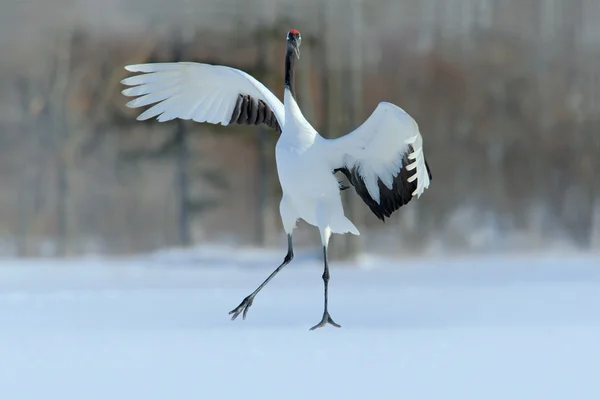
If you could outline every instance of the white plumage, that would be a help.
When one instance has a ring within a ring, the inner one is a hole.
[[[394,178],[402,167],[415,172],[407,181],[411,182],[417,179],[417,186],[412,195],[419,197],[429,185],[430,181],[426,166],[422,145],[422,138],[416,121],[407,113],[396,105],[382,101],[368,119],[359,127],[347,135],[330,141],[330,146],[334,148],[331,152],[332,164],[358,167],[366,183],[369,193],[375,201],[379,201],[380,194],[377,182],[377,177],[391,190]],[[408,159],[413,162],[403,167],[401,154],[408,153]],[[409,152],[409,145],[413,147],[413,151]]]
[[[159,123],[177,118],[217,124],[228,125],[237,98],[240,93],[252,96],[256,100],[261,99],[270,106],[282,126],[285,117],[283,104],[275,95],[253,77],[243,71],[225,66],[216,66],[207,64],[188,62],[178,63],[158,63],[131,65],[124,67],[131,72],[141,72],[146,73],[124,79],[122,83],[133,87],[123,90],[125,96],[141,96],[127,103],[128,107],[135,108],[157,103],[136,118],[141,121],[156,117]]]
[[[124,79],[122,84],[133,86],[122,91],[125,96],[141,96],[127,103],[128,107],[135,108],[157,103],[139,115],[137,119],[141,121],[156,117],[160,123],[177,118],[215,124],[227,125],[239,94],[248,94],[256,100],[261,99],[270,106],[281,126],[285,125],[285,107],[277,97],[261,83],[245,72],[230,67],[188,62],[175,63],[157,63],[130,65],[125,67],[128,71],[145,73]],[[377,177],[391,190],[394,177],[403,166],[398,156],[408,152],[408,144],[413,145],[414,150],[407,154],[412,163],[405,167],[410,171],[416,170],[409,181],[417,180],[417,187],[412,194],[419,197],[429,185],[430,181],[427,173],[422,145],[423,141],[416,121],[400,107],[387,102],[381,102],[368,119],[359,127],[345,136],[330,140],[321,137],[317,145],[323,146],[323,157],[327,158],[334,169],[341,166],[358,167],[372,198],[378,202],[380,197]],[[302,115],[298,113],[302,125],[309,125]],[[293,110],[300,110],[296,105]]]
[[[345,174],[357,192],[377,217],[383,220],[414,197],[419,197],[430,184],[430,174],[423,150],[423,140],[416,121],[402,109],[390,103],[382,102],[365,122],[349,134],[336,139],[326,139],[319,135],[302,114],[293,94],[293,67],[295,55],[299,56],[300,37],[298,31],[290,31],[287,38],[288,50],[286,57],[286,84],[283,103],[261,83],[245,72],[229,67],[187,62],[142,64],[126,66],[127,71],[143,73],[124,79],[122,83],[131,87],[122,91],[125,96],[140,96],[126,104],[132,108],[153,105],[139,116],[138,121],[155,117],[161,122],[177,118],[224,125],[265,123],[281,133],[276,146],[277,170],[283,193],[280,205],[280,212],[284,228],[288,236],[288,254],[284,262],[253,294],[249,296],[233,311],[233,320],[243,310],[245,316],[256,294],[275,274],[293,258],[291,237],[297,220],[302,219],[319,229],[324,249],[325,267],[325,313],[319,327],[329,323],[337,326],[327,312],[327,283],[329,276],[326,251],[331,233],[360,233],[353,223],[345,217],[340,194],[340,185],[333,172],[340,171]]]

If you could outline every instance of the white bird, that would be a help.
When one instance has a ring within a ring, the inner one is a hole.
[[[265,124],[280,133],[276,146],[276,161],[278,174],[283,193],[280,204],[280,213],[288,244],[288,250],[284,260],[262,284],[229,313],[234,321],[241,312],[244,319],[258,292],[285,266],[293,259],[292,233],[299,218],[319,229],[322,244],[324,265],[324,311],[321,321],[310,330],[330,324],[339,328],[328,312],[328,284],[330,276],[327,258],[327,249],[331,233],[359,235],[359,231],[345,215],[340,194],[341,187],[334,173],[339,171],[343,173],[372,212],[382,221],[415,197],[419,197],[430,184],[431,175],[424,155],[422,138],[417,124],[409,114],[391,103],[381,102],[365,122],[349,134],[336,139],[324,139],[304,117],[295,99],[294,70],[295,59],[300,57],[301,34],[296,30],[289,30],[286,40],[284,104],[261,83],[245,72],[230,67],[188,62],[139,64],[126,66],[127,71],[144,73],[123,79],[122,83],[131,87],[122,91],[125,96],[140,96],[126,104],[130,109],[155,104],[136,118],[143,121],[156,116],[160,123],[177,118],[224,125],[237,124]]]

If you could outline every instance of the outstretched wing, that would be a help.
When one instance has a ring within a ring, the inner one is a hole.
[[[137,117],[138,121],[156,117],[159,123],[177,118],[224,125],[235,124],[244,124],[251,125],[266,124],[280,133],[284,122],[284,107],[280,100],[262,84],[247,73],[230,67],[190,62],[180,62],[176,63],[154,63],[125,66],[128,71],[144,73],[123,79],[122,83],[132,87],[121,91],[126,96],[141,96],[127,103],[127,107],[134,108],[155,104]]]
[[[382,102],[362,125],[350,133],[340,138],[326,141],[332,169],[344,173],[359,195],[377,217],[382,220],[407,203],[415,196],[419,197],[430,184],[431,174],[423,152],[423,141],[417,124],[412,117],[400,108],[390,103]]]

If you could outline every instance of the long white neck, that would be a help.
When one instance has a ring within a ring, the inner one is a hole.
[[[299,106],[290,90],[286,87],[284,90],[284,108],[286,116],[286,122],[289,117],[295,120],[302,119],[300,120],[305,120],[305,119]]]
[[[284,99],[285,121],[283,129],[282,136],[289,140],[300,142],[303,144],[311,144],[315,141],[316,131],[304,117],[301,110],[294,97],[288,88],[284,88]]]

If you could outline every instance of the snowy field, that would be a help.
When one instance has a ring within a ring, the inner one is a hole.
[[[600,399],[600,256],[566,255],[383,260],[365,259],[358,268],[332,262],[330,313],[343,328],[307,329],[320,320],[322,309],[321,264],[314,253],[298,252],[297,257],[256,299],[247,320],[230,321],[228,314],[279,262],[283,255],[276,252],[211,248],[190,253],[171,253],[121,260],[20,261],[0,260],[0,400],[232,399],[456,399],[499,400]]]

